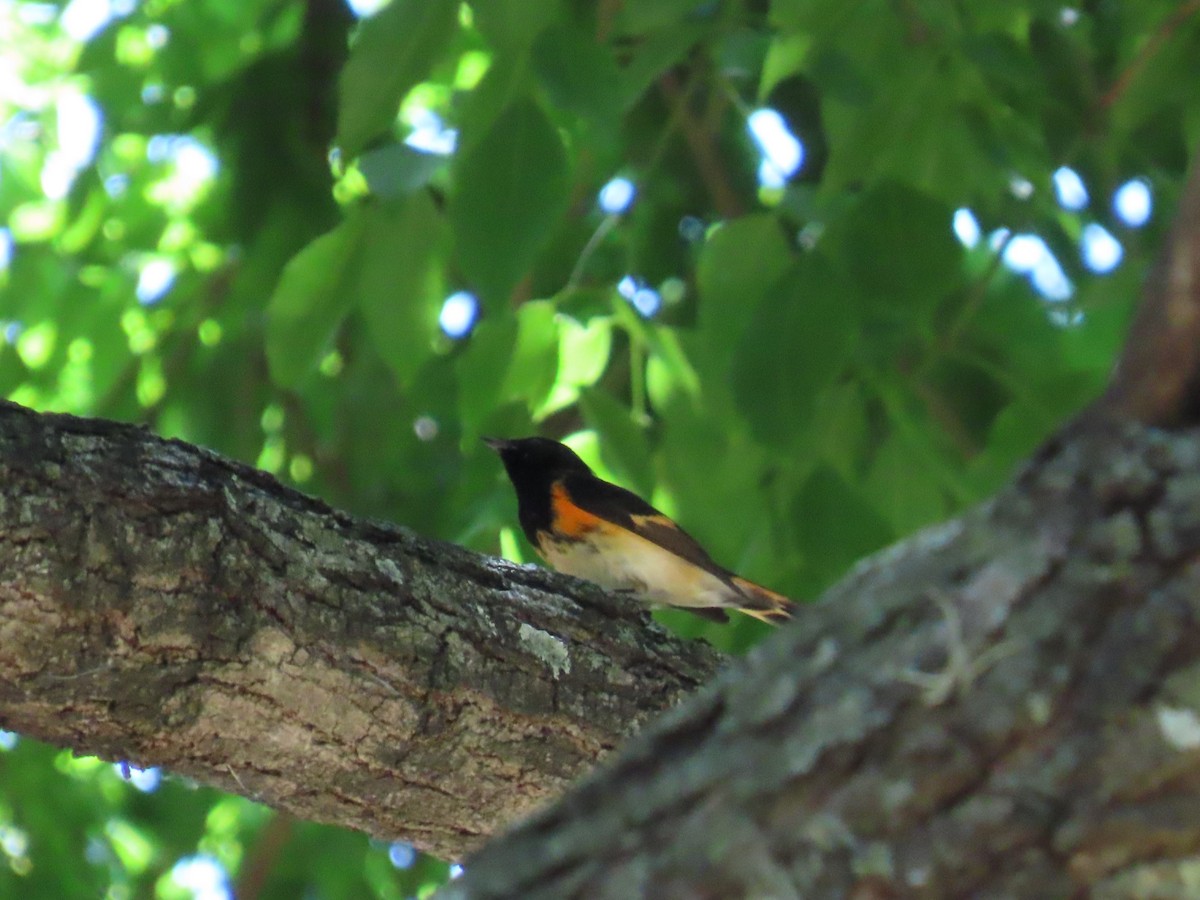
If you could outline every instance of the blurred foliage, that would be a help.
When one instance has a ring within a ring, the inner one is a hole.
[[[1101,389],[1166,217],[1157,211],[1140,230],[1115,215],[1113,191],[1134,177],[1169,211],[1200,128],[1200,27],[1195,4],[936,1],[738,0],[397,0],[360,25],[340,0],[160,0],[55,4],[16,1],[0,7],[0,391],[32,407],[130,420],[254,463],[338,506],[489,552],[532,558],[515,525],[515,499],[480,434],[565,436],[605,475],[637,489],[684,523],[725,564],[797,597],[813,597],[862,555],[988,495],[1047,433]],[[252,803],[168,779],[150,794],[123,783],[110,767],[21,740],[0,755],[0,895],[29,897],[189,896],[184,859],[215,859],[247,897],[405,897],[427,892],[447,868],[356,836],[280,819]],[[805,150],[799,170],[759,183],[764,151],[748,129],[752,111],[772,107]],[[661,620],[736,652],[763,636],[756,621],[717,626],[668,610]],[[1119,265],[1100,275],[1081,259],[1081,236],[1099,223],[1124,247]],[[1059,203],[1053,175],[1063,165],[1080,174],[1089,194],[1082,204]],[[629,208],[606,212],[597,195],[617,175],[637,190]],[[1034,234],[1040,270],[1017,259]],[[479,302],[459,301],[457,322],[443,301],[463,290]]]

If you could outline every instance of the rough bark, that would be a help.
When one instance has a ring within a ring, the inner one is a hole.
[[[673,639],[651,622],[639,604],[545,571],[488,558],[384,524],[357,520],[282,486],[263,473],[127,425],[33,413],[9,403],[0,408],[0,726],[83,752],[169,769],[270,803],[305,818],[350,825],[455,858],[497,828],[555,794],[651,715],[671,706],[715,671],[717,658],[707,646]]]
[[[1200,413],[1200,165],[1194,164],[1174,228],[1150,279],[1110,390],[1086,415],[1048,444],[1006,491],[966,516],[925,532],[865,562],[814,607],[703,691],[649,727],[563,799],[467,860],[466,876],[438,894],[450,900],[700,898],[1066,897],[1194,896],[1200,852],[1200,432],[1169,434],[1138,426],[1194,423]]]

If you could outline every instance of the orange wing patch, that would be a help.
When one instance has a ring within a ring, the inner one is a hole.
[[[555,482],[551,489],[551,506],[553,521],[552,528],[556,534],[571,540],[579,539],[605,523],[601,518],[583,509],[573,502],[564,486],[561,482]]]

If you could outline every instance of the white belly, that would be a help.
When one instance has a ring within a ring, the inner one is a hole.
[[[543,555],[555,569],[593,582],[609,589],[634,591],[654,603],[686,607],[726,607],[736,604],[736,593],[728,584],[653,543],[630,532],[622,532],[620,552],[597,553],[586,541],[543,542]]]

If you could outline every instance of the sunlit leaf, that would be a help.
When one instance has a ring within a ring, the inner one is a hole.
[[[332,231],[314,240],[288,263],[276,288],[267,305],[266,353],[272,379],[281,386],[294,386],[315,369],[336,328],[353,303],[354,297],[346,277],[365,221],[363,216],[353,215]]]
[[[515,344],[511,348],[510,360],[501,391],[501,397],[506,400],[521,400],[532,410],[541,405],[553,386],[558,366],[558,329],[554,304],[549,301],[533,301],[523,304],[517,313],[517,331]]]
[[[426,75],[453,35],[460,5],[450,0],[395,0],[379,13],[363,22],[340,80],[337,143],[347,159],[357,156],[371,139],[387,132],[392,125],[404,95]]]
[[[593,385],[608,365],[612,342],[612,319],[599,316],[593,317],[585,326],[568,316],[560,314],[557,319],[559,339],[558,373],[553,390],[541,408],[535,411],[535,418],[539,419],[578,400],[581,387]]]
[[[566,383],[576,385],[591,385],[598,379],[607,366],[612,342],[612,323],[608,318],[596,317],[584,325],[566,316],[559,318],[559,329],[561,338],[559,360],[559,378]]]
[[[494,56],[483,78],[475,88],[463,97],[461,117],[462,128],[458,139],[458,156],[474,152],[479,142],[490,137],[493,124],[509,107],[515,100],[528,94],[531,88],[530,60],[527,53],[500,52]]]
[[[438,314],[445,294],[440,263],[447,232],[442,216],[427,193],[420,192],[398,201],[370,205],[364,208],[363,237],[359,260],[359,302],[378,352],[393,370],[400,385],[404,386],[432,352],[434,339],[438,332]]]

